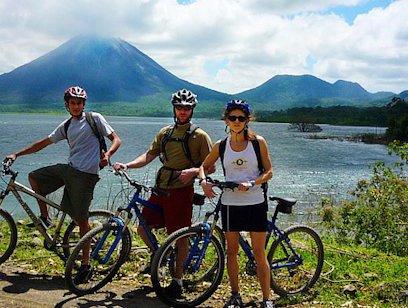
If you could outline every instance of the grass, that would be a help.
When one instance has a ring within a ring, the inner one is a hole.
[[[355,246],[343,246],[336,243],[328,236],[324,236],[323,241],[325,248],[325,262],[322,275],[313,289],[304,295],[283,299],[273,295],[277,306],[293,305],[297,307],[305,306],[322,307],[339,307],[347,302],[352,307],[362,306],[367,307],[408,307],[408,299],[400,296],[402,291],[408,290],[408,258],[385,254],[376,250]],[[15,266],[28,273],[55,275],[62,276],[64,271],[63,262],[53,253],[42,248],[42,237],[31,229],[19,224],[18,229],[19,236],[17,247],[7,264],[11,266]],[[137,236],[134,231],[132,238],[133,243],[130,260],[122,266],[115,283],[129,283],[144,286],[151,286],[150,277],[139,273],[149,259],[150,255],[146,247]],[[261,292],[256,277],[250,276],[245,273],[246,258],[241,250],[239,258],[240,266],[240,287],[245,302],[258,303],[261,297]],[[221,285],[209,301],[211,306],[222,306],[230,294],[228,277],[226,271]],[[343,291],[346,285],[352,286],[356,290],[348,295]]]

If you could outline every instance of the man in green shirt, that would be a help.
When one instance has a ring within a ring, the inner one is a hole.
[[[183,227],[191,225],[194,190],[193,186],[195,177],[198,175],[199,167],[212,148],[211,140],[208,134],[191,122],[193,111],[198,102],[195,94],[183,88],[172,95],[171,102],[173,109],[175,123],[162,128],[154,139],[149,149],[143,154],[126,164],[120,163],[115,164],[116,169],[140,168],[148,164],[159,156],[163,165],[159,170],[156,177],[156,186],[167,192],[166,196],[151,195],[149,201],[160,206],[163,211],[160,213],[147,207],[143,208],[142,213],[148,224],[154,228],[165,227],[169,234]],[[181,294],[182,282],[182,266],[177,266],[174,279],[167,292],[176,297]],[[184,260],[187,255],[187,242],[180,242],[178,246],[178,256]],[[138,227],[138,232],[145,242],[149,243],[142,227]]]

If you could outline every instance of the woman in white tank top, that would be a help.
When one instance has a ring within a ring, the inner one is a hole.
[[[227,104],[224,114],[224,119],[229,130],[229,135],[225,140],[217,142],[201,166],[199,174],[201,187],[208,198],[212,198],[216,196],[211,184],[206,182],[206,172],[221,157],[225,175],[225,180],[237,183],[239,187],[233,191],[227,190],[222,193],[221,204],[222,225],[227,239],[227,266],[232,294],[225,307],[243,307],[242,300],[239,293],[238,270],[239,231],[249,231],[252,245],[257,265],[257,272],[263,295],[262,307],[274,307],[269,299],[270,287],[270,271],[265,252],[267,209],[267,203],[262,185],[272,178],[272,166],[267,144],[263,137],[255,135],[248,127],[251,114],[249,106],[245,101],[233,100]],[[255,144],[259,151],[258,156],[255,150]],[[261,162],[258,161],[259,155]]]

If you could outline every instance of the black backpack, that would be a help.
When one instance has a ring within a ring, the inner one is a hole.
[[[102,133],[100,133],[97,126],[92,112],[85,112],[85,117],[92,130],[94,134],[97,138],[98,139],[100,148],[101,156],[102,158],[102,154],[107,152],[107,145],[104,137]],[[72,119],[72,117],[66,121],[64,125],[64,130],[68,143],[69,143],[67,132]]]
[[[252,140],[250,140],[252,144],[257,158],[258,168],[260,172],[260,174],[264,172],[265,170],[262,161],[260,147],[259,142],[256,138]],[[226,144],[228,137],[227,137],[221,141],[219,145],[219,155],[221,162],[221,163],[223,170],[224,175],[225,177],[224,157],[226,146]],[[261,186],[263,190],[265,196],[266,198],[268,186],[267,183],[263,183]]]
[[[160,158],[161,162],[163,163],[168,160],[166,149],[166,146],[169,141],[181,142],[182,146],[183,152],[186,157],[191,163],[193,167],[199,167],[201,164],[201,162],[194,162],[189,148],[189,139],[199,127],[195,124],[191,124],[189,128],[186,131],[182,138],[177,138],[171,137],[176,127],[173,123],[166,131],[162,139],[160,146],[160,153],[161,151]]]

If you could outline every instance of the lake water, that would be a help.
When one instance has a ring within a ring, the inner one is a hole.
[[[269,194],[297,198],[299,202],[297,212],[304,213],[316,211],[321,197],[330,196],[338,200],[350,198],[348,192],[354,188],[358,180],[370,176],[371,172],[370,167],[377,161],[391,162],[395,159],[387,154],[387,148],[382,145],[374,145],[329,139],[306,139],[307,134],[288,131],[288,124],[266,123],[251,123],[252,128],[259,134],[265,137],[268,143],[272,159],[274,175],[269,185]],[[0,158],[48,135],[66,116],[27,114],[0,114]],[[145,151],[160,128],[173,122],[172,118],[148,118],[106,117],[122,139],[122,146],[113,158],[113,161],[127,162]],[[67,160],[68,147],[66,142],[56,143],[35,154],[20,157],[12,167],[20,173],[18,180],[28,186],[27,175],[30,170]],[[120,179],[116,177],[105,168],[101,173],[101,180],[98,184],[95,192],[94,207],[105,207],[120,187]],[[316,135],[343,136],[365,133],[381,133],[385,128],[359,127],[348,127],[321,125],[324,130]],[[223,138],[225,125],[223,121],[198,119],[193,121],[210,134],[213,141]],[[153,185],[155,174],[160,164],[158,159],[144,168],[131,171],[132,176],[145,183]],[[10,195],[2,205],[18,217],[22,215],[22,211]],[[215,177],[221,177],[222,171],[219,165]],[[29,204],[37,207],[34,201],[26,198]],[[1,189],[5,186],[1,181]],[[60,192],[54,198],[58,199]]]

